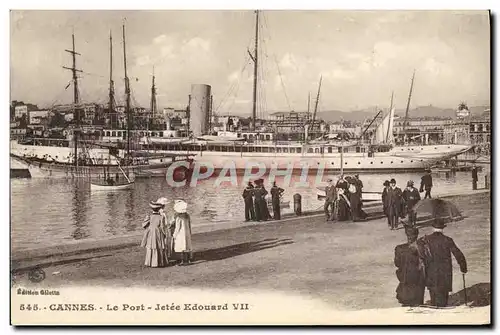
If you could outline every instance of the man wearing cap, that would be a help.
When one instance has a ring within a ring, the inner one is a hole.
[[[425,194],[424,199],[431,198],[431,190],[433,186],[431,171],[430,169],[426,170],[426,174],[421,178],[420,192],[423,192],[425,189]]]
[[[337,197],[337,190],[334,184],[333,185],[333,181],[330,177],[330,179],[328,179],[328,184],[326,187],[325,191],[326,197],[325,199],[324,210],[326,218],[326,221],[334,221],[336,215],[335,214],[335,204]]]
[[[421,238],[425,250],[424,254],[426,266],[426,285],[429,290],[431,298],[431,305],[439,307],[447,307],[449,294],[452,290],[452,272],[453,272],[451,255],[452,253],[459,265],[462,273],[467,273],[467,265],[465,257],[461,250],[457,247],[453,239],[443,234],[443,230],[446,226],[443,218],[435,218],[433,224],[434,232]]]
[[[281,219],[280,212],[280,198],[284,191],[284,189],[277,186],[275,181],[274,183],[273,181],[273,185],[270,191],[272,199],[273,213],[274,218],[275,220],[279,220]]]
[[[407,188],[403,192],[403,199],[406,207],[408,219],[408,225],[413,226],[416,224],[417,214],[415,210],[413,209],[420,199],[421,199],[420,194],[414,186],[414,182],[411,180],[407,182]]]
[[[396,186],[396,180],[391,178],[390,183],[390,187],[387,193],[387,200],[389,220],[391,230],[397,229],[401,212],[402,198],[402,192],[400,188]]]
[[[399,284],[396,290],[396,297],[403,306],[418,306],[423,304],[425,289],[425,265],[423,260],[424,256],[424,247],[422,241],[417,240],[419,232],[417,228],[413,227],[406,227],[405,231],[407,238],[407,243],[396,245],[394,263],[397,268],[396,275],[399,281]]]
[[[249,220],[255,221],[255,217],[254,204],[253,199],[254,189],[253,185],[251,181],[249,181],[247,186],[244,190],[242,196],[244,198],[245,208],[245,221],[251,221]]]
[[[387,217],[388,221],[388,226],[391,227],[391,223],[389,217],[388,205],[387,198],[388,192],[390,188],[390,182],[389,180],[385,180],[383,184],[384,188],[382,192],[383,214]]]

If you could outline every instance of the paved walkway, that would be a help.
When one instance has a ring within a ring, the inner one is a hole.
[[[136,245],[124,250],[106,250],[86,253],[79,259],[44,267],[47,277],[42,285],[52,287],[81,285],[123,287],[146,287],[251,290],[282,292],[318,299],[336,308],[349,309],[386,308],[398,306],[395,296],[397,282],[393,260],[394,247],[406,240],[403,230],[390,231],[385,220],[381,219],[354,223],[350,222],[326,223],[322,216],[245,226],[235,229],[217,230],[193,235],[196,263],[189,267],[149,268],[143,266],[144,251]],[[464,220],[450,224],[446,231],[466,255],[470,270],[467,279],[467,286],[490,281],[490,199],[487,193],[474,195],[458,196],[453,200],[466,216]],[[454,293],[462,288],[458,266],[454,263]],[[32,287],[25,272],[16,276],[16,283],[26,287]],[[431,227],[423,227],[420,234],[430,233]]]

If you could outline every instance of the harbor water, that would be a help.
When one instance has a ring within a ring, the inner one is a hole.
[[[148,203],[163,196],[170,201],[180,198],[188,202],[193,226],[204,224],[244,221],[244,205],[242,195],[245,184],[240,176],[236,183],[224,182],[219,184],[217,178],[202,180],[195,186],[171,187],[165,178],[137,179],[133,189],[113,192],[99,192],[91,191],[88,181],[81,180],[33,179],[11,179],[11,231],[12,251],[18,250],[47,247],[89,239],[102,239],[133,234],[140,234],[142,219],[150,211]],[[316,190],[319,181],[326,180],[326,176],[308,176],[309,185],[299,184],[300,176],[292,176],[288,184],[281,176],[276,178],[277,184],[285,189],[283,200],[290,201],[290,208],[283,208],[283,213],[293,212],[293,196],[296,192],[302,195],[302,210],[316,210],[322,208],[323,202],[317,199]],[[442,193],[471,189],[471,172],[458,172],[454,173],[433,173],[434,187],[432,191]],[[360,173],[360,177],[365,186],[363,191],[374,191],[381,192],[383,181],[393,178],[397,180],[399,187],[404,188],[408,180],[414,180],[418,189],[422,174],[417,173],[405,174],[366,174]],[[479,186],[484,188],[484,172],[480,172]],[[269,180],[265,177],[264,187],[269,191],[271,186]],[[172,215],[171,202],[167,207],[167,213]]]

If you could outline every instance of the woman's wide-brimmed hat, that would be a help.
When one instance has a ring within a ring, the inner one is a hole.
[[[187,203],[183,200],[175,200],[174,205],[174,211],[177,213],[186,213],[187,209]]]
[[[160,203],[154,202],[156,201],[151,201],[149,204],[149,206],[153,209],[159,209],[163,207],[164,205]]]
[[[165,197],[161,197],[155,202],[158,204],[160,204],[164,206],[167,205],[168,201],[169,200]]]
[[[389,186],[390,184],[389,180],[385,180],[383,184],[383,186]]]

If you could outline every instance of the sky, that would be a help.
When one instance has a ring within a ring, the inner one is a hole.
[[[488,11],[270,11],[260,12],[259,94],[258,117],[276,111],[307,110],[309,92],[313,101],[316,97],[321,76],[322,82],[319,109],[347,111],[389,105],[392,90],[396,108],[405,108],[412,74],[416,70],[411,106],[433,105],[452,109],[464,100],[471,106],[489,104],[490,90],[490,25]],[[149,107],[153,70],[156,80],[158,107],[184,108],[187,104],[192,84],[207,84],[212,86],[214,112],[220,115],[251,115],[253,66],[246,50],[254,51],[255,15],[253,11],[11,11],[10,54],[11,100],[21,100],[45,107],[72,101],[72,88],[65,89],[71,78],[71,73],[61,66],[71,66],[71,55],[63,50],[71,48],[71,33],[75,34],[78,67],[81,101],[107,103],[110,65],[109,34],[113,35],[113,78],[118,104],[124,102],[122,23],[126,30],[127,68],[131,84],[133,106]]]

